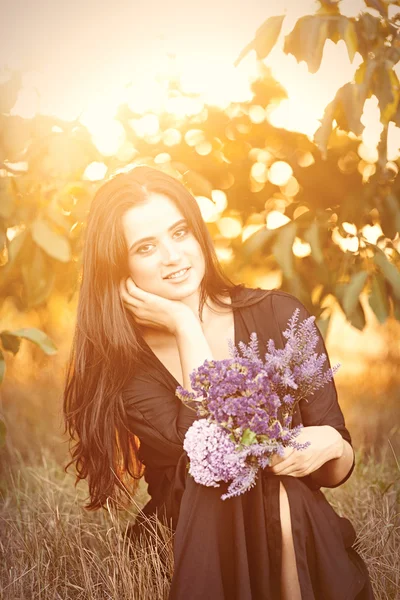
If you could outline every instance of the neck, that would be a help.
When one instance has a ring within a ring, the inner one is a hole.
[[[202,326],[204,330],[213,327],[213,319],[217,318],[221,313],[230,312],[231,308],[225,309],[220,307],[208,298],[207,298],[202,310]],[[172,338],[173,336],[167,332],[162,332],[153,328],[143,327],[141,333],[141,334],[148,343],[167,338]],[[187,305],[193,312],[198,319],[198,314],[200,295],[200,289],[190,296],[186,297],[180,301]],[[231,305],[230,297],[220,296],[221,300]]]
[[[198,317],[198,313],[200,301],[200,289],[199,289],[194,292],[194,293],[187,297],[182,299],[181,302],[190,308],[196,317]],[[203,309],[203,320],[204,318],[204,314],[205,306]]]

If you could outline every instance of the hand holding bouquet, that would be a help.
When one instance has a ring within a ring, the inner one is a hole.
[[[269,339],[264,360],[259,355],[257,335],[253,331],[248,346],[240,341],[237,348],[230,342],[231,358],[217,361],[206,361],[191,373],[190,379],[193,392],[189,392],[179,385],[175,394],[185,403],[196,402],[197,419],[186,432],[184,446],[189,458],[189,472],[196,482],[208,486],[219,487],[221,481],[230,483],[226,494],[220,496],[223,500],[244,493],[255,484],[258,470],[269,465],[274,453],[283,456],[285,447],[290,446],[298,450],[306,448],[308,444],[298,444],[295,439],[303,426],[291,427],[293,411],[300,400],[308,401],[308,397],[331,380],[340,365],[323,372],[326,355],[314,353],[318,338],[313,315],[298,325],[299,309],[296,309],[288,322],[287,329],[283,332],[286,342],[283,349],[276,349],[274,341]]]

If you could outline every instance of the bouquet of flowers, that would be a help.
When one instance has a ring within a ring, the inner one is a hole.
[[[308,397],[331,380],[340,365],[322,372],[327,355],[314,352],[318,341],[318,334],[314,323],[315,317],[311,316],[298,324],[299,312],[296,308],[283,334],[287,341],[283,349],[277,349],[273,340],[268,341],[264,360],[260,357],[256,332],[251,333],[249,345],[239,342],[237,349],[230,340],[229,345],[231,359],[207,361],[189,375],[193,392],[178,386],[176,394],[181,401],[188,405],[195,401],[198,418],[190,427],[186,433],[183,446],[189,458],[188,470],[196,482],[206,486],[219,487],[221,482],[230,483],[226,493],[221,496],[222,500],[242,494],[255,485],[258,470],[269,465],[274,453],[283,457],[285,447],[290,446],[298,450],[306,448],[310,443],[298,444],[295,439],[303,426],[291,427],[293,411],[299,401]]]

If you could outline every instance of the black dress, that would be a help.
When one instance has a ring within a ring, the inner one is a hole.
[[[281,558],[282,551],[279,500],[279,481],[283,482],[288,496],[299,581],[303,600],[373,600],[373,593],[366,565],[353,546],[357,535],[350,521],[338,515],[310,476],[299,478],[260,471],[256,485],[245,494],[222,501],[220,497],[228,488],[225,482],[218,489],[197,484],[187,472],[187,456],[183,449],[183,442],[186,431],[196,418],[195,412],[182,404],[175,394],[178,382],[151,350],[143,358],[143,362],[124,390],[124,400],[132,432],[141,439],[140,456],[145,465],[145,477],[151,499],[142,510],[145,515],[156,515],[174,529],[174,572],[169,596],[170,600],[277,600],[281,597],[280,586]],[[282,335],[295,308],[300,308],[300,321],[310,314],[293,295],[273,289],[268,295],[254,305],[234,310],[234,342],[249,342],[251,332],[256,330],[262,351],[269,338],[274,339],[277,347],[283,347],[285,340]],[[302,401],[294,414],[293,425],[332,425],[351,445],[351,440],[337,398],[335,383],[331,382],[311,396],[308,402]],[[238,293],[242,299],[250,293],[249,287],[232,292],[232,300]],[[133,529],[134,536],[140,531],[142,521],[138,518]],[[327,352],[320,335],[317,353]],[[348,479],[354,468],[354,462],[349,472],[339,485]]]

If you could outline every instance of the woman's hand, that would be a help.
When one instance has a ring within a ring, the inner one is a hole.
[[[134,316],[136,322],[140,325],[153,328],[157,328],[166,330],[175,335],[179,326],[187,319],[196,319],[195,315],[189,307],[180,301],[167,299],[152,293],[147,292],[136,286],[130,277],[120,282],[120,292],[124,305]]]
[[[294,440],[299,443],[311,442],[307,449],[297,450],[291,447],[285,448],[285,455],[281,457],[275,454],[272,458],[270,466],[266,467],[266,470],[277,475],[288,475],[296,477],[302,477],[308,475],[319,468],[329,460],[341,457],[344,450],[343,439],[339,432],[333,427],[326,425],[320,426],[304,426]]]

